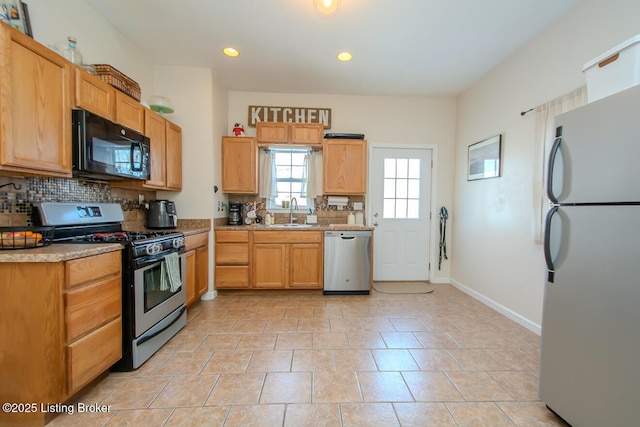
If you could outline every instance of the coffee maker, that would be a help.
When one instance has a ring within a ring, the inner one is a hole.
[[[229,208],[228,225],[243,225],[243,204],[238,202],[229,202]]]

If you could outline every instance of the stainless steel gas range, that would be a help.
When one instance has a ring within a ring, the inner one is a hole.
[[[122,280],[123,358],[111,368],[117,371],[130,371],[138,368],[180,330],[186,325],[186,289],[184,282],[186,267],[184,234],[176,231],[122,231],[123,212],[119,204],[105,203],[54,203],[44,202],[37,204],[36,222],[49,226],[54,226],[53,242],[92,244],[90,243],[123,243],[122,270]]]

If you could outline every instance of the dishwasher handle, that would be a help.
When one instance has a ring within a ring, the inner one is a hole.
[[[344,240],[352,240],[356,238],[356,236],[341,236],[341,239]]]

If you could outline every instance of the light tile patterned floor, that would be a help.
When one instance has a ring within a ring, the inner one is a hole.
[[[432,294],[406,295],[374,293],[370,296],[323,296],[320,291],[221,292],[215,300],[197,303],[189,312],[188,325],[151,359],[135,372],[112,373],[78,400],[84,403],[110,405],[112,410],[106,414],[63,414],[54,419],[50,426],[377,426],[565,426],[537,398],[539,337],[449,285],[436,285]]]

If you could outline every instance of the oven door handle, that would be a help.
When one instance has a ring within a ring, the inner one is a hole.
[[[171,323],[167,325],[163,328],[147,336],[145,336],[139,339],[136,344],[138,345],[138,346],[160,334],[177,322],[185,311],[186,311],[186,306],[184,306],[180,308],[180,312],[179,313]]]
[[[164,260],[165,256],[171,253],[176,252],[181,255],[184,251],[182,247],[180,248],[172,248],[159,254],[149,255],[144,256],[134,259],[135,268],[138,269],[150,264],[156,263]]]

